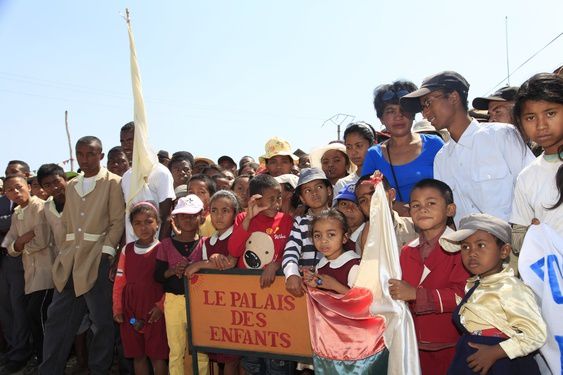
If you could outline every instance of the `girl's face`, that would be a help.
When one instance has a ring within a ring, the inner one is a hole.
[[[211,221],[214,227],[217,231],[221,233],[233,225],[235,218],[236,214],[235,209],[232,204],[231,200],[224,198],[218,198],[213,201],[210,206],[210,211]]]
[[[355,202],[347,200],[339,200],[337,205],[337,209],[345,216],[351,231],[355,230],[360,226],[361,226],[364,221],[364,214],[360,208]]]
[[[207,186],[204,181],[198,180],[193,180],[189,182],[188,187],[188,194],[194,194],[200,198],[201,199],[203,203],[205,208],[207,208],[209,204],[210,196],[209,190],[208,190]]]
[[[192,175],[192,172],[189,161],[184,160],[174,162],[170,168],[171,173],[173,177],[175,187],[186,184]]]
[[[348,134],[345,139],[346,151],[351,161],[361,170],[361,167],[363,164],[366,153],[370,146],[369,141],[358,133],[353,131],[352,133]]]
[[[333,260],[339,257],[343,252],[343,246],[347,241],[347,236],[340,222],[335,219],[325,219],[316,221],[313,230],[313,241],[316,249],[324,255],[328,260]]]
[[[197,232],[202,221],[201,217],[201,213],[195,214],[190,214],[180,213],[173,216],[174,223],[178,229],[182,232]]]
[[[314,180],[300,186],[299,191],[299,195],[301,200],[305,205],[314,210],[322,209],[328,207],[329,203],[332,198],[332,187],[329,188],[323,180]]]
[[[495,237],[489,233],[482,230],[478,230],[473,234],[461,242],[461,255],[463,264],[468,271],[474,275],[478,275],[482,277],[488,276],[502,271],[502,263],[508,256],[511,250],[509,245],[499,246]]]
[[[291,157],[284,155],[276,155],[266,161],[266,167],[269,174],[273,177],[279,176],[283,174],[287,174],[291,173],[292,168],[293,164]]]
[[[411,133],[412,124],[414,117],[410,114],[403,112],[398,104],[387,104],[384,109],[381,121],[385,126],[388,132],[394,137],[399,137],[404,136]]]
[[[430,187],[426,187],[424,188],[417,188],[411,191],[410,213],[414,223],[420,230],[424,231],[438,229],[441,227],[445,227],[448,217],[455,216],[455,204],[447,204],[441,192],[437,189]]]
[[[563,144],[563,104],[554,103],[541,100],[539,101],[528,100],[523,104],[520,118],[520,122],[524,131],[529,138],[537,143],[544,148],[546,154],[554,154],[558,152],[558,148]]]
[[[132,220],[132,225],[135,235],[139,238],[138,242],[142,244],[149,244],[153,242],[156,236],[158,229],[158,223],[157,218],[155,212],[150,212],[141,211],[134,216]]]
[[[243,178],[239,178],[236,182],[233,187],[233,191],[235,194],[239,199],[242,208],[247,208],[248,206],[248,198],[249,178],[245,177]]]
[[[336,183],[337,180],[347,175],[346,157],[341,151],[335,150],[327,150],[323,155],[321,159],[322,170],[331,183]]]

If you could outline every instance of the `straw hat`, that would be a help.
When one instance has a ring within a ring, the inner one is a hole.
[[[259,157],[260,164],[265,164],[266,160],[271,158],[275,156],[290,156],[293,161],[298,161],[298,157],[292,153],[290,144],[286,141],[277,137],[273,137],[266,142],[265,149],[265,154]]]

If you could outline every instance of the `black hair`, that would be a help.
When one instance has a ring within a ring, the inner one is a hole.
[[[272,159],[276,156],[283,156],[289,160],[290,164],[294,165],[294,161],[292,157],[288,155],[275,155],[269,158],[265,159],[265,164],[267,165],[271,159]]]
[[[63,168],[56,164],[52,163],[48,164],[44,164],[38,169],[37,174],[37,179],[38,183],[42,186],[42,180],[47,177],[50,176],[55,175],[60,177],[66,180],[66,175],[63,169]]]
[[[192,169],[195,163],[194,155],[187,151],[177,151],[172,154],[171,162],[173,158],[182,158],[182,160],[188,160],[190,163]]]
[[[215,200],[219,199],[224,198],[230,201],[232,205],[236,215],[241,211],[241,207],[240,202],[238,198],[232,191],[228,190],[219,190],[211,196],[209,203],[209,207],[212,207],[211,206]]]
[[[349,226],[346,218],[340,211],[335,208],[331,208],[321,212],[320,214],[314,217],[311,222],[310,226],[311,238],[313,233],[315,225],[318,222],[328,220],[335,220],[340,224],[344,234],[348,233],[349,229]]]
[[[356,122],[348,124],[344,132],[343,139],[345,140],[351,133],[356,133],[368,141],[370,148],[374,144],[375,140],[375,133],[376,133],[374,129],[371,125],[366,122],[360,121],[361,122]]]
[[[552,73],[540,73],[533,76],[521,85],[515,97],[515,103],[513,111],[517,127],[523,136],[523,132],[521,121],[522,110],[526,101],[545,101],[559,104],[563,104],[563,77]],[[563,204],[563,164],[558,169],[555,178],[555,182],[559,195],[558,201],[552,206],[547,209],[551,210],[555,209]],[[560,155],[563,151],[563,147],[559,147],[558,151],[558,157],[563,160]]]
[[[4,189],[6,185],[6,184],[9,180],[18,178],[25,182],[27,184],[29,184],[28,180],[25,175],[19,174],[11,174],[9,175],[8,175],[3,179],[4,183]]]
[[[101,153],[102,149],[102,141],[98,138],[94,136],[84,136],[79,139],[76,143],[76,148],[79,144],[90,145],[94,145],[98,147]]]
[[[215,171],[222,175],[224,175],[223,172],[219,166],[212,164],[214,165],[208,165],[202,168],[201,173],[203,174],[207,174],[208,171]]]
[[[371,175],[368,174],[368,175],[361,176],[358,180],[355,185],[355,189],[356,189],[360,186],[363,181],[366,181],[371,179]],[[381,176],[384,189],[386,191],[390,190],[392,187],[389,182],[387,178],[382,174]]]
[[[374,95],[373,104],[376,111],[377,117],[381,119],[383,117],[384,111],[387,105],[399,105],[400,98],[396,94],[401,91],[405,91],[406,93],[410,93],[417,90],[419,88],[412,82],[408,81],[404,80],[404,81],[399,80],[392,83],[388,84],[381,85],[375,88],[373,95]],[[396,93],[388,100],[384,100],[383,97],[390,92]]]
[[[411,191],[411,200],[412,198],[412,192],[416,189],[431,188],[435,189],[440,192],[446,203],[446,205],[452,204],[454,203],[453,192],[448,184],[442,181],[435,179],[428,178],[418,181],[413,187]],[[452,217],[448,217],[446,225],[451,226],[455,228],[455,223]]]
[[[160,226],[160,216],[155,202],[151,201],[144,201],[135,204],[131,210],[129,215],[129,219],[131,223],[132,223],[135,216],[141,213],[151,214],[156,220]]]
[[[462,104],[463,108],[466,112],[469,111],[468,96],[468,92],[453,88],[441,88],[435,91],[440,92],[447,96],[454,92],[454,91],[457,92],[460,98],[460,103]]]
[[[29,165],[25,161],[19,160],[12,160],[7,163],[8,166],[13,165],[19,165],[23,167],[23,173],[30,173],[30,169]]]
[[[188,162],[190,169],[194,168],[193,167],[193,163],[190,159],[187,152],[177,152],[179,153],[174,153],[168,164],[168,168],[171,172],[172,166],[176,163],[184,161]]]
[[[110,155],[117,154],[124,154],[125,156],[125,152],[124,152],[122,147],[120,146],[115,146],[109,150],[107,154],[107,155],[109,159]]]
[[[188,182],[187,185],[189,185],[191,181],[200,181],[204,183],[210,195],[211,195],[215,194],[216,190],[216,185],[214,180],[208,176],[204,174],[200,173],[201,174],[196,174],[191,177]]]
[[[134,121],[130,121],[121,127],[120,132],[125,132],[134,131],[135,129],[135,125]]]
[[[240,167],[237,173],[238,174],[240,175],[241,174],[243,169],[247,166],[249,166],[255,170],[255,171],[259,169],[260,167],[261,166],[257,163],[253,162],[247,162],[249,163],[245,163],[242,167]]]
[[[249,197],[250,197],[256,194],[263,194],[266,189],[279,187],[280,185],[278,181],[275,178],[268,174],[259,174],[250,180],[249,185]]]

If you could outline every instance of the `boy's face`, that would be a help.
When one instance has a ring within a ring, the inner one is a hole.
[[[99,171],[101,166],[101,161],[105,155],[101,152],[101,148],[95,143],[86,144],[84,143],[78,143],[76,146],[76,157],[79,165],[84,174],[85,177],[92,177],[96,175]]]
[[[461,242],[461,253],[462,261],[466,269],[474,275],[478,275],[482,277],[501,272],[503,260],[508,257],[511,249],[507,244],[501,247],[498,245],[496,237],[489,233],[482,230],[478,230],[473,234]]]
[[[127,158],[125,153],[120,152],[109,153],[108,158],[107,167],[109,171],[117,175],[122,176],[129,168],[129,162]]]
[[[43,189],[39,183],[37,178],[33,178],[30,183],[30,191],[32,196],[36,196],[44,200],[46,200],[49,196],[49,194]]]
[[[134,130],[131,130],[127,131],[121,131],[120,134],[120,143],[123,150],[126,155],[127,159],[131,162],[133,153],[134,135]]]
[[[455,205],[451,204],[447,205],[442,193],[437,189],[430,187],[412,189],[411,195],[410,213],[414,223],[419,229],[425,231],[445,227],[448,217],[455,215]]]
[[[314,180],[299,186],[299,196],[302,202],[307,206],[312,209],[320,209],[328,206],[332,197],[332,187],[328,187],[324,180]]]
[[[22,177],[15,177],[7,180],[4,184],[4,191],[7,198],[19,206],[24,207],[28,204],[31,195],[30,192],[30,188],[26,180]]]
[[[266,167],[269,173],[272,177],[276,177],[285,174],[290,174],[292,170],[293,163],[290,157],[285,155],[276,155],[271,158],[266,160]]]
[[[457,93],[446,94],[438,90],[439,91],[434,91],[420,98],[420,102],[423,110],[422,111],[423,117],[429,121],[437,130],[445,129],[450,125],[452,117],[455,113],[456,109],[450,100]]]
[[[62,177],[58,175],[50,175],[43,178],[41,182],[41,185],[45,191],[48,195],[53,197],[54,200],[59,200],[65,197],[65,192],[67,181]]]
[[[346,157],[341,151],[337,150],[327,150],[321,158],[322,169],[326,176],[331,182],[335,182],[339,179],[346,176],[347,172]]]
[[[207,208],[209,203],[210,198],[210,194],[206,184],[203,181],[199,180],[193,180],[189,182],[188,187],[188,194],[194,194],[200,198],[203,203],[205,208]]]
[[[541,100],[539,101],[527,100],[522,107],[522,113],[520,117],[520,121],[527,136],[544,148],[546,154],[556,154],[558,150],[563,144],[563,104],[549,102]]]
[[[186,184],[192,175],[192,171],[191,166],[189,162],[184,160],[174,162],[170,167],[170,170],[173,177],[175,187]]]
[[[362,183],[356,188],[355,192],[359,207],[364,215],[369,219],[371,200],[373,194],[375,190],[375,185],[368,182]],[[388,203],[391,213],[393,210],[392,206],[395,199],[395,190],[392,188],[385,190],[385,193]]]
[[[246,208],[248,204],[248,199],[249,179],[247,178],[239,178],[236,182],[233,187],[233,191],[239,199],[240,203],[243,208]]]
[[[282,197],[281,186],[279,185],[275,187],[266,188],[262,192],[262,197],[257,201],[260,208],[269,207],[261,212],[268,217],[275,217],[279,211],[281,206]]]
[[[347,200],[339,200],[337,205],[337,209],[345,216],[348,224],[351,230],[357,229],[364,221],[364,214],[360,208],[355,202]]]

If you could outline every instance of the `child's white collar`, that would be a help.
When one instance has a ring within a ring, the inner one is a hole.
[[[329,260],[324,256],[320,259],[317,265],[317,269],[323,267],[327,264],[329,264],[329,268],[336,269],[341,267],[349,261],[355,259],[362,258],[354,251],[350,250],[344,252],[337,258],[333,260]]]
[[[219,236],[217,236],[217,232],[214,232],[210,238],[210,244],[214,246],[216,244],[217,240],[224,240],[230,236],[232,234],[234,226],[230,226],[225,232]]]

